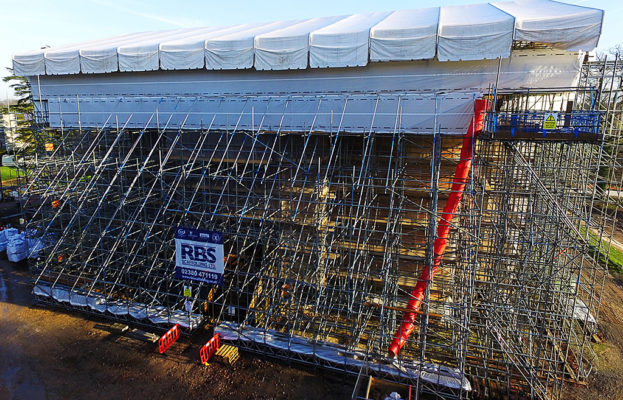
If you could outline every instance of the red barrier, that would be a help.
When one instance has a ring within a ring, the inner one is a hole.
[[[181,333],[180,331],[179,324],[176,324],[160,338],[158,342],[158,346],[160,354],[163,354],[173,343],[179,339]]]
[[[409,311],[404,314],[402,324],[396,332],[388,350],[388,356],[395,357],[404,345],[415,326],[415,319],[423,300],[426,289],[433,279],[434,275],[439,267],[448,242],[448,238],[452,221],[462,198],[464,189],[469,177],[473,154],[473,146],[475,133],[482,130],[485,112],[489,105],[487,100],[479,99],[475,101],[474,118],[463,140],[459,163],[456,168],[450,195],[441,215],[437,229],[437,236],[434,241],[433,260],[432,266],[426,265],[416,285],[412,291],[407,307]]]
[[[200,350],[200,355],[201,363],[205,365],[212,355],[214,355],[220,346],[220,336],[217,332]]]

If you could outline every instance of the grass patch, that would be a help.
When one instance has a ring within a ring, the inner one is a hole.
[[[603,343],[594,343],[594,341],[591,345],[593,349],[598,356],[600,356],[604,354],[605,352],[609,350],[608,346]]]
[[[0,171],[1,181],[5,181],[13,179],[20,177],[23,177],[27,175],[27,171],[14,167],[4,166],[0,166]]]
[[[614,271],[618,273],[623,273],[623,252],[613,246],[611,246],[609,254],[609,258],[611,263],[610,268],[615,270]]]
[[[601,242],[601,246],[599,246],[600,240],[600,236],[589,230],[588,231],[588,240],[591,247],[598,255],[599,261],[605,264],[607,264],[610,271],[619,274],[623,273],[623,251],[620,250],[613,245],[610,245],[610,250],[606,258],[606,253],[608,244],[605,240]],[[587,231],[585,226],[580,226],[580,232],[584,235]]]

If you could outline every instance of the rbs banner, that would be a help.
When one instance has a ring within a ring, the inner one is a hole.
[[[223,238],[222,233],[197,229],[178,227],[175,232],[176,256],[176,278],[194,280],[212,284],[223,285],[224,261]]]

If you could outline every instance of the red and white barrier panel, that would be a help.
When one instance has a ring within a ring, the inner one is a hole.
[[[220,336],[217,332],[205,345],[201,347],[200,352],[200,358],[202,364],[206,365],[208,360],[214,355],[220,346]]]
[[[174,342],[178,340],[181,334],[179,324],[176,324],[160,338],[158,342],[158,346],[160,354],[163,354]]]

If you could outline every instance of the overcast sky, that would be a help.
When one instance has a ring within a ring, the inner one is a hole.
[[[302,1],[270,0],[259,1],[247,0],[214,1],[168,0],[29,0],[24,2],[0,0],[0,76],[7,76],[6,67],[11,66],[11,57],[14,53],[36,49],[46,46],[55,46],[138,31],[219,25],[230,25],[253,22],[262,22],[378,11],[485,2],[476,0],[430,0],[424,1],[374,0],[322,0]],[[598,49],[605,51],[614,45],[623,42],[623,0],[566,0],[570,3],[606,10],[603,32]],[[0,100],[13,95],[4,82],[0,82]]]

